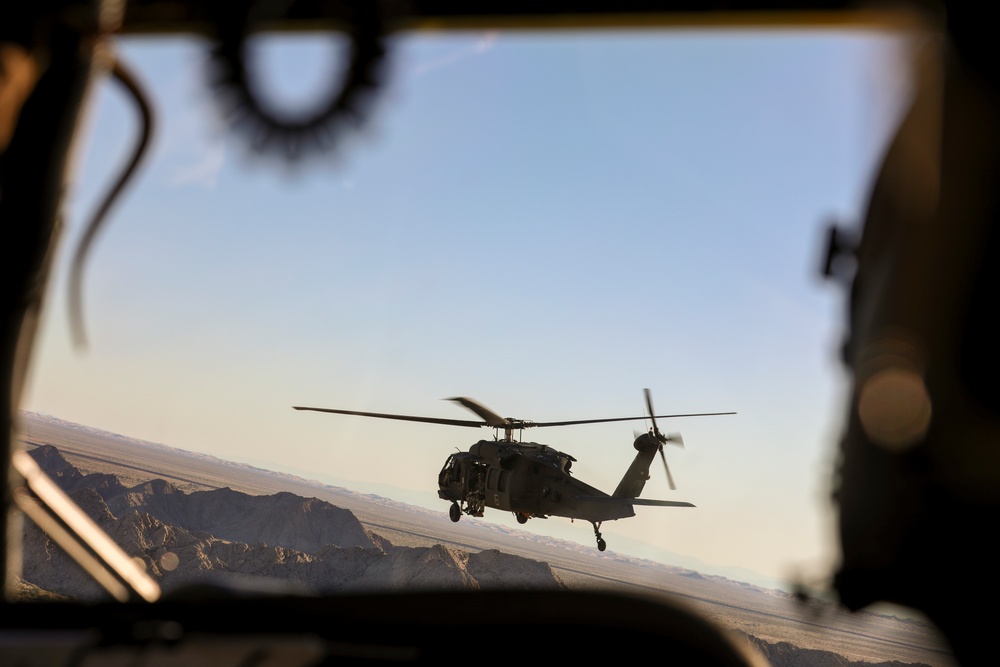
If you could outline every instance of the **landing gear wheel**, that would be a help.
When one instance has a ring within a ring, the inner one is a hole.
[[[606,543],[603,539],[599,528],[601,524],[600,522],[592,522],[594,529],[595,536],[597,543],[598,550],[602,552],[606,550]]]
[[[457,502],[453,502],[449,509],[449,516],[452,522],[458,522],[461,517],[461,510]]]
[[[520,513],[515,513],[515,515],[516,519],[519,524],[526,524],[529,518],[525,515]]]

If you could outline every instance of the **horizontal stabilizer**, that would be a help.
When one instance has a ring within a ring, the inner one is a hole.
[[[654,506],[673,507],[696,507],[692,503],[681,501],[673,501],[633,498],[628,500],[634,505]]]
[[[673,501],[635,498],[622,498],[607,496],[576,496],[576,499],[589,502],[601,502],[611,504],[621,504],[651,506],[672,507],[696,507],[692,503],[681,501]]]

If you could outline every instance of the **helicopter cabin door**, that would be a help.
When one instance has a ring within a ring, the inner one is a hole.
[[[511,510],[509,492],[510,472],[501,468],[490,466],[486,480],[486,501],[489,506],[502,510]]]

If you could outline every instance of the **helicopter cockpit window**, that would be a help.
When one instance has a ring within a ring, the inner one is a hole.
[[[458,479],[460,478],[458,461],[456,457],[453,455],[448,457],[447,461],[441,471],[440,475],[441,483],[446,484]]]

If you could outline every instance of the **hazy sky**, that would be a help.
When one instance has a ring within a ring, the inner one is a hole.
[[[638,517],[603,525],[611,552],[635,539],[719,565],[738,565],[777,577],[828,572],[834,558],[829,495],[845,385],[835,355],[843,335],[844,293],[817,277],[827,222],[856,223],[863,212],[869,180],[907,91],[895,58],[898,41],[875,32],[676,32],[438,34],[395,40],[393,62],[370,123],[332,158],[292,172],[250,155],[238,136],[224,133],[206,77],[205,45],[193,40],[123,41],[119,53],[143,79],[156,111],[156,137],[143,169],[115,209],[91,253],[82,288],[89,349],[74,350],[66,316],[67,263],[85,221],[135,139],[136,117],[124,94],[109,81],[98,81],[71,176],[63,238],[24,408],[143,439],[319,478],[401,487],[397,496],[448,511],[436,497],[436,476],[447,455],[493,432],[293,411],[292,404],[472,419],[445,397],[470,396],[505,416],[542,421],[643,415],[643,387],[648,387],[659,413],[738,411],[736,416],[678,419],[659,426],[682,433],[687,446],[667,450],[678,491],[656,467],[643,496],[694,502],[696,509],[637,508]],[[611,492],[632,459],[633,423],[534,430],[524,434],[576,456],[575,475]],[[329,85],[332,39],[271,42],[262,48],[271,90],[301,105]],[[590,524],[532,520],[525,528],[594,544]],[[483,520],[516,525],[511,515],[489,510]]]

